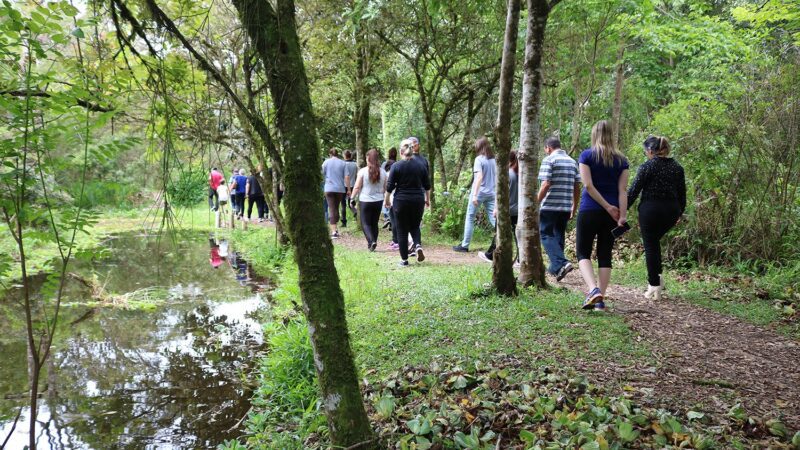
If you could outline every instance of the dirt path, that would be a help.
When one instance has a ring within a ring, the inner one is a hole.
[[[632,329],[650,344],[657,364],[653,367],[622,367],[612,362],[585,361],[587,371],[610,378],[637,391],[637,397],[646,403],[673,407],[694,408],[723,416],[736,403],[741,402],[749,414],[764,417],[779,417],[792,429],[800,429],[800,343],[792,339],[728,316],[669,297],[658,302],[645,299],[640,290],[612,284],[608,292],[608,313],[622,315]],[[477,258],[477,252],[457,253],[446,246],[426,247],[426,264],[485,264],[489,271],[489,264]],[[361,235],[345,233],[335,244],[366,251],[366,244]],[[583,282],[576,269],[562,283],[571,290],[584,293]],[[387,250],[384,243],[376,252],[398,261],[397,252]]]

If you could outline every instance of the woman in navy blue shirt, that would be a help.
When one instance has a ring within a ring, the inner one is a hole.
[[[627,186],[629,174],[629,165],[627,159],[615,146],[611,125],[607,121],[603,120],[595,124],[592,130],[592,147],[582,152],[579,158],[579,168],[584,188],[581,198],[576,227],[576,251],[581,274],[587,286],[588,293],[582,308],[603,310],[605,306],[603,300],[607,287],[610,282],[612,265],[612,250],[614,238],[611,232],[615,227],[623,225],[627,219]],[[591,260],[595,238],[597,242],[596,250],[598,265],[598,278],[596,280]]]

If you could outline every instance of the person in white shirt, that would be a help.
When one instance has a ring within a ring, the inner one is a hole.
[[[367,166],[359,170],[352,194],[351,206],[354,206],[355,201],[358,197],[362,229],[366,239],[369,251],[376,250],[379,230],[378,224],[381,213],[384,198],[387,175],[385,171],[380,168],[379,157],[377,150],[371,149],[366,154]]]
[[[217,194],[219,202],[219,207],[216,212],[217,218],[217,227],[227,227],[227,217],[229,213],[227,206],[230,199],[230,194],[227,186],[224,179],[220,180],[220,184],[217,188]]]

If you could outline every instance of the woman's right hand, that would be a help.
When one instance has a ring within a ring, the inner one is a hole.
[[[606,209],[607,213],[612,217],[615,222],[620,220],[620,211],[618,207],[612,205],[608,205],[605,209]]]

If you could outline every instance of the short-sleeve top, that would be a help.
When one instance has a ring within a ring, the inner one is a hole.
[[[476,174],[481,171],[482,177],[481,184],[478,188],[478,195],[483,196],[494,196],[496,192],[496,175],[497,171],[496,160],[493,158],[488,160],[484,155],[480,155],[475,158],[473,169],[473,173]]]
[[[344,161],[336,157],[330,157],[323,162],[322,167],[322,171],[324,179],[324,192],[337,193],[345,193],[346,189],[344,184],[344,180],[346,165]]]
[[[358,166],[356,162],[351,160],[347,160],[349,161],[345,161],[345,175],[349,176],[349,184],[348,188],[354,188],[358,171]]]
[[[212,170],[210,174],[210,179],[209,184],[212,189],[216,190],[220,183],[223,179],[223,177],[221,173],[215,170]]]
[[[364,202],[376,202],[384,200],[384,187],[388,175],[383,169],[379,169],[380,174],[378,180],[374,183],[370,181],[368,167],[359,169],[358,174],[362,179],[362,187],[359,196],[359,201]]]
[[[617,158],[612,166],[605,166],[599,156],[599,153],[590,148],[583,151],[579,157],[579,163],[586,165],[590,168],[592,180],[593,184],[605,201],[614,206],[619,206],[619,191],[618,182],[622,172],[628,169],[629,165],[626,158]],[[580,211],[603,210],[603,207],[594,200],[584,187],[581,198]]]
[[[574,188],[575,184],[581,181],[577,162],[567,155],[564,150],[558,149],[543,159],[539,170],[538,179],[543,182],[550,181],[550,187],[541,204],[540,210],[550,211],[571,212],[572,208]]]
[[[235,192],[238,195],[242,195],[246,193],[247,176],[243,175],[235,175],[234,179],[236,183]]]

